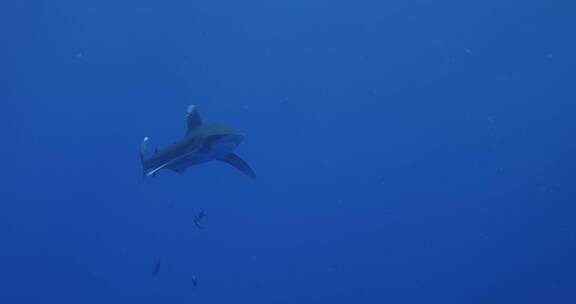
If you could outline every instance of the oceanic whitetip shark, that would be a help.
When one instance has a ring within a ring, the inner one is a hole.
[[[199,111],[194,105],[189,105],[186,115],[187,129],[185,136],[173,144],[163,149],[158,150],[152,155],[146,158],[145,153],[149,138],[145,137],[140,148],[140,156],[143,168],[143,176],[155,175],[159,171],[165,169],[174,171],[181,174],[184,173],[185,169],[191,166],[214,160],[222,161],[231,165],[239,170],[252,179],[257,178],[251,167],[234,152],[237,147],[244,139],[244,135],[238,131],[225,126],[214,124],[203,124]]]

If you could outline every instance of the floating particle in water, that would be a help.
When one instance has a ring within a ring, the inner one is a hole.
[[[487,117],[487,121],[492,124],[496,123],[495,122],[496,116],[493,114],[492,114]]]

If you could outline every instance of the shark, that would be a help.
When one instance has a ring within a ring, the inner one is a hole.
[[[140,148],[140,157],[143,169],[143,177],[154,176],[161,170],[170,170],[180,174],[183,174],[187,168],[214,160],[226,163],[239,170],[251,179],[255,179],[256,175],[253,169],[241,158],[235,152],[236,149],[244,139],[244,134],[232,128],[219,124],[209,124],[203,123],[200,113],[195,105],[189,105],[186,112],[186,133],[182,138],[165,148],[156,150],[154,154],[146,157],[146,150],[149,142],[149,138],[145,137],[142,142]]]

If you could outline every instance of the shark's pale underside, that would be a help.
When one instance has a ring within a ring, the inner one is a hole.
[[[161,170],[170,170],[180,173],[184,173],[185,169],[191,166],[207,162],[213,160],[221,161],[229,164],[236,168],[252,179],[256,177],[255,173],[249,165],[237,155],[233,152],[244,139],[244,135],[238,131],[222,125],[212,124],[204,124],[198,111],[194,105],[190,105],[187,110],[186,116],[187,126],[187,131],[184,137],[173,144],[163,149],[157,151],[152,155],[146,158],[145,153],[149,137],[145,137],[140,148],[140,156],[142,163],[144,176],[154,175]]]

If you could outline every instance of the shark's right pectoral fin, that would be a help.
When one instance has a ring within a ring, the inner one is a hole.
[[[167,169],[171,169],[177,172],[182,174],[184,172],[184,168],[178,168],[174,169],[174,168],[170,166],[173,165],[178,162],[196,152],[196,150],[194,150],[187,153],[183,154],[164,163],[158,166],[151,168],[147,169],[149,170],[144,172],[146,176],[154,175],[159,171],[166,168]]]
[[[250,178],[255,179],[256,175],[252,168],[242,159],[237,155],[233,153],[231,153],[226,156],[223,158],[218,159],[231,165],[241,171]]]

